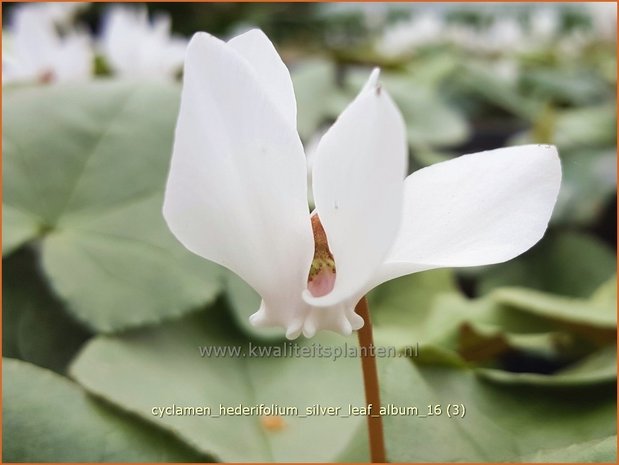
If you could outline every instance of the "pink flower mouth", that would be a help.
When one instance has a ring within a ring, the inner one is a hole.
[[[315,245],[314,257],[310,269],[308,277],[308,291],[315,297],[321,297],[330,293],[334,287],[336,276],[336,268],[332,253],[330,252],[326,235],[323,227],[317,214],[311,215],[311,221]]]

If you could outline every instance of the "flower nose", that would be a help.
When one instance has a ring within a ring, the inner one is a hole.
[[[308,291],[315,297],[321,297],[330,293],[334,286],[336,275],[336,269],[334,260],[329,248],[327,238],[323,227],[320,221],[318,214],[311,215],[311,221],[315,245],[314,257],[311,265],[308,277]]]

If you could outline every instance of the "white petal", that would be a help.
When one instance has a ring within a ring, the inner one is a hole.
[[[434,268],[476,266],[504,262],[526,251],[541,239],[547,227],[559,190],[561,178],[561,169],[556,147],[544,145],[529,145],[494,150],[463,156],[422,169],[410,175],[405,182],[405,198],[402,225],[396,241],[375,279],[374,285],[405,274]]]
[[[171,17],[166,13],[160,12],[153,17],[151,28],[151,31],[153,35],[158,37],[162,40],[166,40],[170,37],[171,33]]]
[[[142,56],[139,52],[144,37],[148,29],[148,14],[145,7],[131,8],[115,6],[108,9],[103,19],[103,28],[100,48],[108,64],[117,74],[134,75],[141,65]]]
[[[296,131],[282,116],[248,62],[229,45],[205,33],[198,33],[192,38],[187,51],[182,95],[171,166],[164,203],[164,215],[172,232],[189,250],[234,271],[257,291],[265,301],[254,319],[256,323],[288,327],[295,325],[306,308],[300,296],[306,284],[314,247],[306,195],[306,166],[302,145]]]
[[[64,37],[61,47],[56,51],[54,67],[55,75],[58,81],[71,80],[87,80],[93,73],[94,58],[90,41],[90,37],[87,33],[80,31],[74,31]]]
[[[305,337],[310,338],[314,336],[319,330],[328,330],[345,336],[349,336],[353,330],[357,330],[364,326],[364,320],[354,310],[356,304],[360,299],[359,295],[329,307],[311,307],[307,313],[303,322],[302,331]]]
[[[2,81],[3,85],[35,78],[35,75],[22,65],[18,60],[4,52],[2,58]]]
[[[304,301],[317,306],[331,306],[350,298],[358,293],[369,281],[393,244],[400,223],[407,158],[405,127],[400,113],[387,93],[377,82],[379,70],[375,70],[363,90],[338,119],[322,139],[318,146],[313,165],[313,190],[316,209],[323,225],[335,263],[336,278],[333,290],[324,297],[313,297],[308,291],[304,293]]]
[[[23,68],[29,71],[35,79],[41,77],[38,75],[47,73],[53,70],[55,53],[60,46],[60,39],[53,24],[43,8],[39,5],[27,5],[16,8],[12,23],[13,38],[11,48],[15,58]]]
[[[264,89],[268,92],[272,100],[289,122],[296,128],[296,101],[290,73],[269,39],[261,30],[254,29],[231,39],[228,43],[240,54],[245,58],[254,69],[258,78],[262,84]]]

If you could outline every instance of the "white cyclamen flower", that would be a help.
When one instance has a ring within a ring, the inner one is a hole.
[[[413,52],[418,48],[440,42],[444,39],[445,24],[443,19],[433,14],[425,14],[413,17],[407,21],[398,23],[387,28],[375,47],[377,52],[387,57],[396,57]]]
[[[525,32],[517,19],[509,18],[498,18],[494,20],[492,24],[483,34],[478,37],[478,47],[488,52],[495,52],[499,53],[510,52],[516,52],[526,48],[525,41]]]
[[[90,6],[90,2],[49,2],[47,3],[42,3],[36,4],[46,9],[47,14],[54,23],[61,25],[71,24],[76,15]]]
[[[3,52],[3,83],[22,81],[47,82],[85,80],[91,77],[93,73],[93,54],[90,37],[85,31],[75,30],[68,30],[61,36],[56,29],[56,14],[44,4],[34,4],[16,8],[5,39],[5,46]]]
[[[592,2],[586,4],[591,16],[594,31],[599,38],[603,40],[607,40],[615,42],[617,38],[617,2]]]
[[[160,13],[149,22],[148,13],[145,7],[141,8],[113,7],[107,13],[105,18],[101,42],[101,51],[111,68],[116,74],[133,78],[173,78],[180,69],[184,59],[187,41],[171,34],[171,25],[170,16]]]
[[[315,153],[312,178],[316,211],[311,215],[308,208],[306,159],[296,128],[296,103],[289,72],[264,33],[254,30],[224,42],[205,33],[197,33],[190,42],[185,63],[183,89],[163,212],[171,231],[190,250],[235,272],[262,296],[262,304],[250,320],[256,326],[283,326],[289,338],[314,335],[318,330],[330,330],[347,335],[363,326],[363,321],[353,310],[359,299],[375,286],[396,277],[435,268],[473,266],[504,262],[526,251],[543,236],[559,191],[561,168],[555,147],[530,145],[467,155],[419,170],[406,178],[407,151],[405,126],[402,117],[386,90],[379,83],[376,69],[363,89],[322,138]]]
[[[530,19],[530,35],[529,40],[533,40],[536,42],[547,42],[555,38],[559,34],[561,23],[561,19],[557,10],[549,8],[544,8],[532,11]]]

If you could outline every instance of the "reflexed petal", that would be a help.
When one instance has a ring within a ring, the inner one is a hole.
[[[500,149],[463,156],[422,169],[410,175],[405,181],[405,198],[402,223],[397,239],[375,279],[375,285],[398,276],[434,268],[476,266],[504,262],[526,251],[541,239],[547,227],[559,190],[561,178],[561,169],[556,147],[544,145],[529,145]]]
[[[369,281],[393,244],[400,223],[407,156],[405,128],[401,115],[388,94],[377,82],[379,70],[375,70],[365,87],[322,138],[317,149],[313,165],[313,192],[317,211],[327,236],[329,246],[335,260],[336,274],[335,286],[329,294],[323,297],[313,297],[308,291],[304,293],[304,301],[317,306],[331,306],[351,298],[359,293]]]
[[[300,296],[307,283],[307,276],[313,253],[313,241],[306,196],[306,165],[302,146],[296,131],[284,118],[246,60],[227,44],[205,33],[197,33],[188,46],[184,77],[184,82],[171,166],[164,203],[164,215],[172,232],[190,251],[231,269],[255,289],[265,299],[262,307],[252,319],[255,324],[283,326],[293,332],[302,325],[302,313],[307,309]]]
[[[232,47],[249,62],[250,66],[255,70],[257,77],[275,104],[287,120],[296,128],[296,101],[292,81],[288,70],[269,39],[261,30],[254,29],[231,39],[228,43]]]

